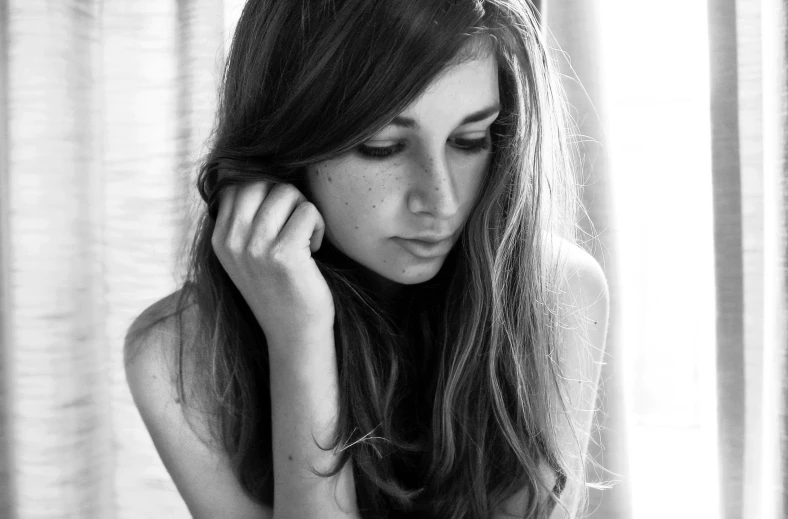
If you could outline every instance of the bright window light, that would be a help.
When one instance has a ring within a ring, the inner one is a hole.
[[[607,132],[604,143],[608,150],[613,178],[620,274],[621,343],[616,346],[627,369],[624,377],[629,427],[630,473],[628,478],[633,494],[634,517],[641,519],[719,518],[716,425],[714,266],[710,142],[707,19],[707,2],[633,2],[629,0],[605,0],[600,7]]]
[[[230,45],[235,28],[239,19],[246,0],[224,0],[224,22],[225,60],[228,54]]]

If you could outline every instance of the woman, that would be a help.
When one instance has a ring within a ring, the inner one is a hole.
[[[252,0],[243,8],[230,51],[213,141],[197,183],[207,207],[192,247],[189,273],[182,289],[149,308],[133,323],[126,340],[127,376],[132,394],[161,457],[191,512],[198,517],[479,517],[570,517],[581,511],[585,486],[583,469],[607,320],[607,288],[599,265],[574,243],[575,216],[578,206],[565,101],[531,6],[523,0],[369,0],[299,1]]]

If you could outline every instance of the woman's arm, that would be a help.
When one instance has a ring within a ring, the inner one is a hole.
[[[270,356],[270,376],[272,407],[272,427],[274,470],[274,518],[359,518],[351,462],[346,463],[342,470],[334,476],[326,478],[312,474],[309,464],[319,471],[325,471],[334,466],[339,455],[331,451],[323,451],[315,443],[326,446],[334,433],[339,406],[338,378],[333,331],[327,330],[323,333],[300,338],[301,344],[269,344],[269,352],[280,352],[288,349],[313,352],[308,358],[295,362],[291,354],[280,358],[274,354]]]

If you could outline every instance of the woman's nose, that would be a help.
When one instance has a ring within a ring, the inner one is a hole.
[[[408,200],[409,209],[414,213],[427,213],[441,219],[449,219],[455,215],[459,209],[460,203],[456,182],[451,173],[452,173],[444,151],[442,150],[427,153],[415,160],[412,174],[414,179]]]

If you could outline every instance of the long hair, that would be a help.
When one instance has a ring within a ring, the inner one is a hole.
[[[557,346],[561,338],[557,292],[561,276],[548,242],[554,235],[574,243],[578,195],[573,173],[572,127],[556,66],[547,52],[537,13],[527,0],[249,0],[241,13],[226,65],[213,135],[199,172],[198,189],[206,205],[191,247],[187,275],[180,293],[179,311],[193,304],[199,308],[198,339],[191,344],[181,341],[178,370],[181,405],[188,405],[183,382],[183,356],[195,359],[205,393],[189,402],[207,411],[215,438],[226,452],[245,491],[258,502],[273,504],[273,466],[268,358],[264,333],[210,246],[221,190],[230,185],[262,180],[292,183],[310,199],[305,168],[352,149],[377,132],[418,97],[448,67],[483,52],[493,52],[498,61],[501,114],[492,126],[492,160],[477,203],[438,275],[427,283],[405,287],[397,301],[382,301],[371,288],[367,270],[325,241],[314,257],[331,290],[337,308],[334,327],[340,398],[337,432],[328,448],[342,453],[330,475],[352,462],[359,510],[365,517],[488,517],[502,501],[525,487],[528,493],[526,518],[545,518],[555,506],[563,506],[568,482],[585,483],[581,463],[557,441],[553,412],[564,412]],[[557,477],[548,485],[542,475],[546,466]]]

